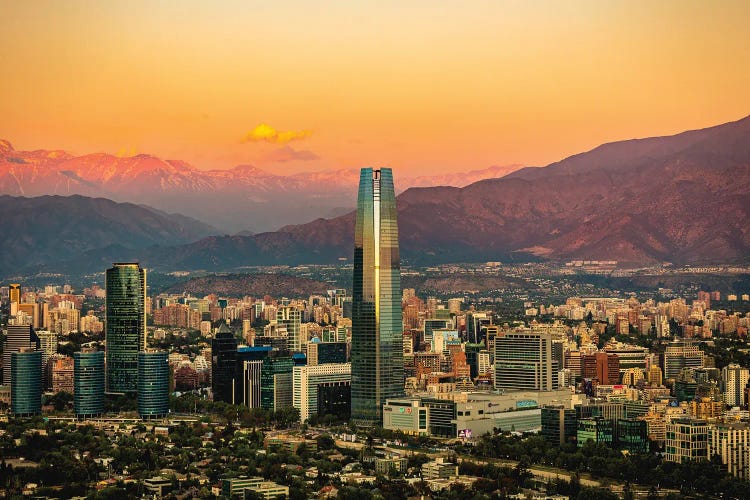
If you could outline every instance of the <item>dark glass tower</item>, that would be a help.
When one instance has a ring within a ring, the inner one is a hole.
[[[150,350],[138,353],[138,392],[137,399],[139,416],[144,419],[165,417],[169,411],[169,377],[170,371],[167,352],[163,351]]]
[[[146,289],[146,271],[136,263],[115,263],[106,273],[106,390],[110,393],[133,393],[137,391],[138,353],[146,348],[146,324],[145,311]]]
[[[211,343],[212,357],[212,385],[213,401],[231,403],[235,403],[235,392],[237,369],[237,352],[238,342],[231,330],[224,324],[222,324]]]
[[[74,410],[77,418],[95,417],[103,413],[104,409],[105,376],[104,363],[104,352],[99,351],[74,352]]]
[[[382,421],[382,406],[386,399],[403,395],[404,379],[401,304],[400,268],[396,203],[391,169],[379,169],[366,168],[361,170],[358,198],[355,237],[352,309],[352,338],[351,359],[352,367],[351,402],[352,420],[359,425],[372,425]]]
[[[23,348],[19,351],[11,353],[11,413],[17,416],[29,416],[41,414],[42,382],[41,376],[42,372],[42,352],[31,348]]]

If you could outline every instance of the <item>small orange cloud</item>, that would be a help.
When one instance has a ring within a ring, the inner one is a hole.
[[[278,144],[285,144],[291,141],[303,139],[312,135],[312,130],[288,131],[283,131],[277,130],[266,124],[260,124],[247,134],[245,136],[242,142],[266,142]]]

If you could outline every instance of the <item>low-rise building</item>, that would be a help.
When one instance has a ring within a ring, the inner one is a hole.
[[[239,477],[237,478],[222,479],[222,483],[221,494],[222,498],[232,499],[236,496],[244,496],[246,491],[250,491],[261,496],[266,499],[275,499],[281,496],[288,497],[290,488],[264,479],[260,477]]]
[[[458,465],[447,461],[443,457],[438,457],[433,461],[423,464],[422,469],[422,477],[424,480],[445,479],[452,479],[459,476],[458,469]]]

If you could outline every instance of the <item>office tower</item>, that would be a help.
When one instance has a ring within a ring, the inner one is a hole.
[[[362,425],[374,425],[382,420],[382,406],[386,399],[401,396],[404,390],[404,376],[402,334],[400,270],[396,203],[391,169],[386,168],[378,170],[366,168],[361,170],[355,231],[353,293],[352,342],[351,356],[352,362],[352,419]]]
[[[470,368],[470,375],[472,379],[476,378],[481,372],[479,370],[479,353],[483,350],[485,350],[485,344],[478,344],[466,343],[464,346],[464,350],[466,355],[467,363]]]
[[[575,441],[577,436],[577,422],[575,409],[562,406],[546,406],[541,408],[541,434],[545,441],[554,446],[560,446],[569,442]]]
[[[301,338],[301,311],[295,307],[285,306],[279,308],[276,315],[277,324],[281,327],[286,328],[287,332],[287,341],[288,349],[293,352],[301,352],[302,350],[303,339]],[[308,341],[305,338],[304,342]]]
[[[322,413],[335,414],[339,417],[348,419],[346,412],[349,402],[346,396],[350,392],[351,382],[351,365],[347,363],[330,363],[312,366],[294,366],[293,371],[293,405],[300,410],[300,422],[304,423],[311,415]]]
[[[491,324],[491,318],[488,317],[486,313],[480,313],[474,312],[466,315],[466,321],[467,341],[473,343],[479,343],[483,342],[486,336],[486,332],[484,330],[487,326]]]
[[[9,325],[7,328],[6,337],[3,348],[3,384],[8,385],[12,384],[11,369],[11,356],[13,352],[18,352],[22,349],[31,348],[38,349],[40,346],[40,341],[35,331],[31,325]],[[41,367],[40,369],[40,377],[41,375]]]
[[[477,355],[477,375],[483,375],[489,373],[492,371],[491,359],[489,351],[482,349]]]
[[[727,405],[744,407],[747,403],[745,399],[745,388],[750,380],[750,370],[739,365],[732,363],[722,369],[722,378],[724,386],[724,401]]]
[[[58,343],[58,333],[41,330],[36,332],[36,334],[39,339],[39,347],[42,352],[42,363],[43,369],[47,369],[47,364],[50,358],[57,353]]]
[[[144,419],[165,417],[169,411],[169,379],[170,371],[167,352],[163,351],[149,350],[139,352],[137,357],[138,369],[137,400],[139,416]]]
[[[548,334],[520,333],[510,332],[503,335],[497,336],[495,340],[495,387],[510,390],[538,390],[545,391],[557,388],[557,373],[559,369],[557,362],[552,359],[552,337]]]
[[[571,350],[564,353],[564,368],[569,369],[574,377],[582,377],[582,353],[577,350]]]
[[[74,364],[74,411],[77,418],[95,417],[103,413],[104,409],[105,374],[104,355],[103,351],[84,350],[73,354]]]
[[[233,403],[235,394],[235,384],[237,352],[238,341],[226,324],[222,324],[211,343],[212,363],[211,362],[212,385],[213,400],[229,403]]]
[[[599,352],[581,356],[582,372],[582,377],[586,379],[596,379],[600,385],[611,385],[620,383],[620,369],[618,356],[604,352]]]
[[[727,471],[732,475],[742,480],[746,480],[750,479],[750,428],[747,423],[723,423],[709,428],[708,445],[707,456],[710,458],[714,456],[720,456],[723,465],[727,467]]]
[[[146,348],[146,319],[145,312],[146,290],[146,271],[136,263],[115,263],[106,273],[106,390],[111,393],[131,393],[137,391],[138,353]]]
[[[662,386],[662,371],[660,367],[656,365],[652,365],[648,370],[647,375],[647,380],[651,386]]]
[[[699,345],[690,340],[678,340],[669,343],[666,348],[664,355],[664,372],[663,376],[665,380],[675,380],[684,368],[700,368],[704,367],[704,353],[699,349]]]
[[[307,344],[307,365],[312,366],[321,364],[338,363],[347,363],[347,346],[345,342],[316,342],[314,341]]]
[[[41,414],[42,380],[41,351],[26,347],[11,353],[10,371],[11,375],[11,413],[17,416],[29,416]]]
[[[20,304],[21,298],[21,285],[16,283],[9,285],[9,299],[11,306],[11,315],[15,314],[15,311],[13,311],[13,304],[17,305]]]
[[[53,393],[66,392],[70,394],[74,394],[74,361],[72,357],[56,354],[50,358],[44,368],[46,375],[46,385]],[[43,357],[44,360],[44,353],[42,353]]]
[[[293,374],[294,361],[291,356],[273,352],[267,357],[263,359],[261,375],[261,407],[268,410],[276,411],[280,409],[293,406]]]
[[[250,408],[261,408],[261,386],[262,368],[263,364],[262,360],[248,360],[242,362],[242,399],[236,399],[237,404],[241,403]]]
[[[261,386],[262,364],[263,359],[271,353],[272,348],[269,346],[244,346],[237,349],[236,358],[236,370],[235,383],[234,387],[235,391],[234,404],[242,404],[252,408],[261,408]]]
[[[681,463],[693,461],[702,461],[708,459],[708,425],[706,421],[687,418],[677,418],[666,424],[666,443],[664,456],[664,460],[672,462]]]

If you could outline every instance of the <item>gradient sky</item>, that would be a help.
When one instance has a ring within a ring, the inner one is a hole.
[[[390,166],[417,174],[510,164],[543,165],[612,140],[668,134],[734,120],[750,114],[750,4],[747,0],[711,2],[677,1],[382,1],[253,2],[23,1],[0,1],[0,134],[18,149],[59,148],[79,154],[101,151],[124,154],[144,152],[187,161],[199,168],[225,168],[246,162],[278,173],[371,165]]]

